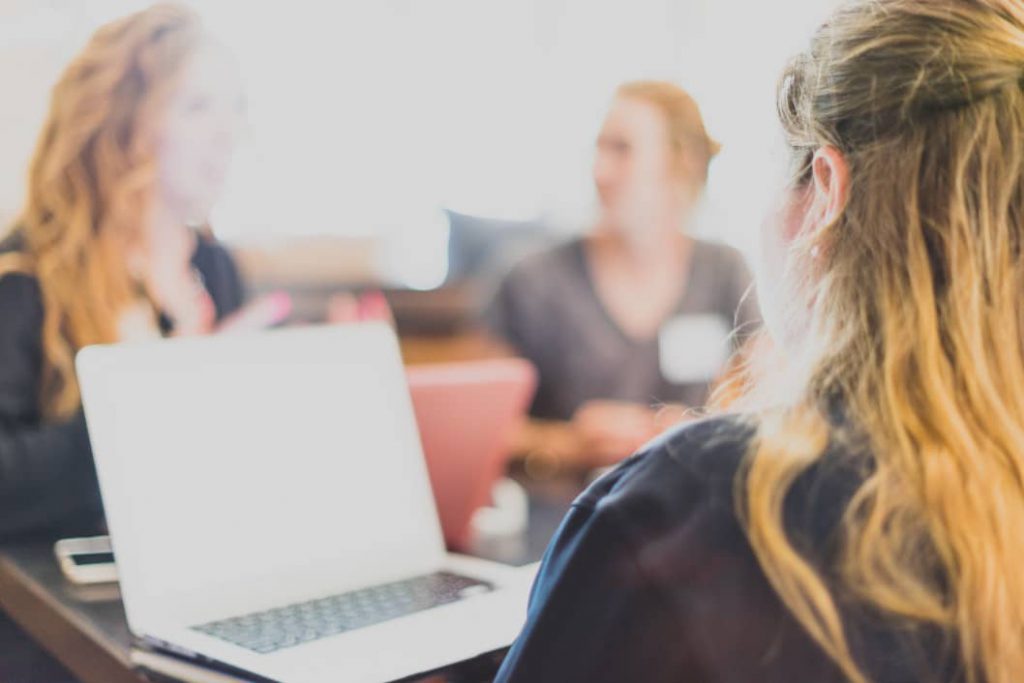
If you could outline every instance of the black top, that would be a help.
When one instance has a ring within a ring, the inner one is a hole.
[[[596,291],[583,239],[576,239],[524,259],[505,277],[485,314],[485,324],[537,367],[540,381],[530,413],[539,418],[567,420],[586,401],[600,399],[620,400],[647,405],[679,403],[701,408],[707,400],[709,383],[724,368],[711,366],[700,380],[681,380],[663,372],[661,338],[637,339],[626,333],[612,318]],[[752,280],[740,253],[728,246],[694,239],[688,281],[671,316],[673,321],[707,319],[718,321],[721,339],[674,339],[668,353],[689,355],[693,344],[720,344],[723,357],[730,352],[728,333],[735,328],[741,333],[730,341],[735,343],[755,330],[760,319],[755,298],[747,295]]]
[[[706,683],[839,683],[846,679],[787,611],[767,581],[737,519],[732,491],[736,472],[750,444],[754,427],[738,418],[718,418],[688,425],[657,440],[595,483],[577,499],[545,555],[532,595],[526,624],[496,679],[498,683]],[[874,683],[958,682],[955,650],[932,629],[899,626],[840,596],[840,608],[854,656]],[[861,476],[864,458],[833,442],[823,460],[797,480],[786,501],[785,524],[791,539],[833,584],[838,521]]]
[[[81,410],[69,420],[54,422],[45,420],[40,407],[39,393],[42,362],[41,334],[43,307],[39,286],[35,278],[26,274],[11,273],[0,276],[0,451],[0,542],[29,536],[60,537],[95,533],[100,529],[102,509],[84,418]],[[237,310],[242,304],[243,290],[235,264],[227,251],[213,240],[201,237],[191,261],[202,277],[214,303],[219,319]],[[16,233],[0,243],[0,253],[16,251],[21,247]]]

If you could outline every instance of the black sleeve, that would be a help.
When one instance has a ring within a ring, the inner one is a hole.
[[[843,678],[782,605],[765,578],[736,517],[732,497],[735,473],[749,441],[739,427],[713,421],[693,424],[663,436],[598,481],[577,500],[549,548],[535,582],[525,625],[496,678],[499,683],[616,683],[636,681],[647,683],[790,683],[794,681],[837,683]]]
[[[38,406],[41,365],[41,330],[43,313],[38,285],[33,278],[22,275],[7,275],[0,279],[0,428],[0,541],[50,531],[92,529],[101,514],[98,491],[84,419],[80,410],[70,419],[50,423],[41,419]]]
[[[645,469],[646,454],[632,456],[578,497],[547,550],[531,593],[526,624],[507,656],[495,682],[500,683],[618,683],[626,680],[653,683],[678,682],[679,662],[687,658],[679,620],[670,598],[639,562],[640,549],[630,525],[605,498],[625,480]]]
[[[495,680],[499,683],[566,683],[574,681],[593,683],[617,683],[634,680],[655,683],[677,681],[678,668],[669,664],[674,659],[663,652],[667,645],[678,654],[683,645],[679,625],[664,595],[652,586],[636,562],[636,552],[611,515],[577,506],[570,511],[546,556],[533,589],[526,626],[512,648]]]
[[[236,264],[228,249],[211,237],[202,235],[193,262],[201,274],[205,285],[215,305],[218,320],[225,318],[241,308],[245,300],[245,290]]]

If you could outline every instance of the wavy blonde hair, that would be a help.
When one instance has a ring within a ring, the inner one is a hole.
[[[119,315],[137,296],[138,289],[126,265],[125,249],[145,239],[143,228],[157,176],[153,137],[177,75],[200,41],[201,31],[196,14],[178,4],[161,4],[102,26],[66,69],[53,89],[50,108],[30,165],[26,205],[15,224],[23,242],[21,251],[0,258],[0,276],[11,271],[27,272],[37,278],[43,301],[41,407],[47,417],[64,417],[78,409],[80,398],[73,363],[74,353],[85,345],[116,340]]]
[[[850,171],[849,199],[836,222],[808,235],[793,251],[796,264],[816,264],[804,290],[811,328],[805,348],[785,350],[809,371],[800,397],[764,414],[759,436],[737,485],[749,537],[768,578],[789,609],[853,682],[869,679],[850,651],[837,603],[837,592],[852,595],[901,623],[938,626],[957,644],[970,682],[1012,683],[1024,677],[1024,400],[1024,6],[1018,0],[862,0],[842,7],[817,34],[809,51],[795,60],[780,83],[780,119],[801,162],[797,185],[810,183],[809,161],[814,150],[829,144],[843,153]],[[844,514],[838,587],[796,549],[783,526],[783,501],[795,479],[822,458],[829,440],[845,437],[829,426],[828,408],[838,396],[848,419],[869,441],[871,456],[864,479]]]

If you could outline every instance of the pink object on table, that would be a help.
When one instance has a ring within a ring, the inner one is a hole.
[[[504,472],[514,431],[524,417],[536,386],[536,370],[527,360],[515,358],[407,367],[407,374],[422,444],[446,543],[452,549],[466,549],[470,543],[471,519],[476,510],[489,504],[492,488]]]

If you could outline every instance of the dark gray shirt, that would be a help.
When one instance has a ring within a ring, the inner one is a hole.
[[[618,400],[650,405],[680,403],[699,408],[708,400],[708,382],[677,382],[663,375],[659,337],[642,341],[626,334],[611,317],[596,292],[581,238],[531,256],[516,266],[503,281],[485,315],[487,326],[538,367],[540,382],[531,412],[536,418],[569,419],[584,402],[597,399]],[[751,279],[740,252],[725,245],[695,240],[686,288],[672,316],[712,315],[721,319],[726,329],[738,329],[734,344],[760,323],[755,297],[749,294]],[[686,348],[673,348],[672,353],[686,354]]]

